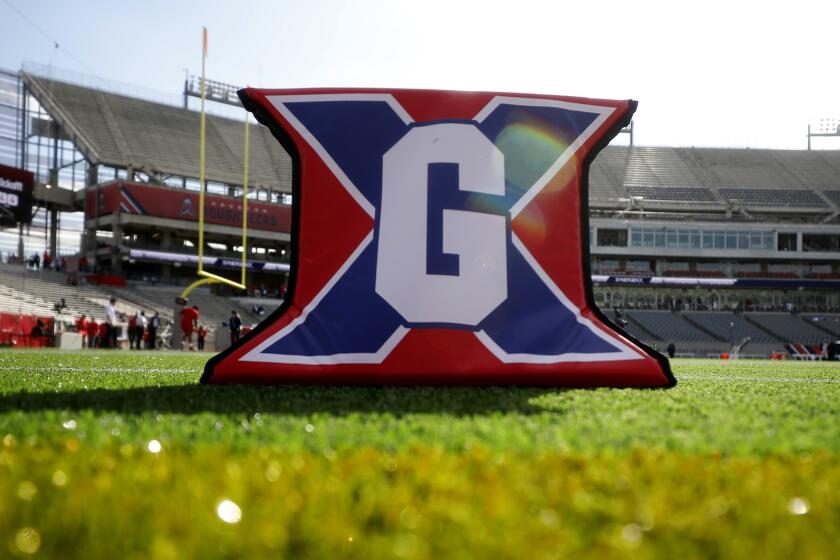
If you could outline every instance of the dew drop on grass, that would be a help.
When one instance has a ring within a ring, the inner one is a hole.
[[[280,464],[272,462],[268,467],[265,472],[265,477],[268,482],[275,482],[280,479],[281,471]]]
[[[155,439],[148,442],[147,446],[148,452],[155,454],[159,453],[162,449],[162,445],[159,441]]]
[[[34,528],[26,527],[18,531],[15,537],[15,544],[20,551],[26,554],[35,554],[40,547],[41,539],[39,533]]]
[[[242,512],[238,505],[232,501],[225,499],[217,505],[216,512],[219,518],[226,523],[233,524],[237,523],[241,520]]]
[[[808,513],[810,509],[810,505],[806,499],[799,497],[794,497],[788,504],[788,511],[793,515],[804,515]]]
[[[31,501],[37,493],[37,488],[35,484],[30,481],[24,481],[19,484],[18,489],[18,497],[22,500],[27,501]]]
[[[641,539],[642,533],[641,529],[639,525],[635,523],[631,523],[626,525],[622,528],[621,535],[622,539],[626,542],[630,544],[634,544],[638,543]]]

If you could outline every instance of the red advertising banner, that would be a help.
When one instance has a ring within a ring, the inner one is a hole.
[[[34,175],[28,171],[0,164],[0,222],[4,225],[14,225],[20,222],[31,223],[31,212],[33,197]]]
[[[88,191],[87,218],[117,213],[133,214],[188,221],[198,221],[199,196],[197,192],[150,185],[116,181]],[[248,200],[248,228],[280,232],[291,232],[291,207]],[[206,223],[229,226],[237,228],[242,228],[242,199],[213,195],[205,195],[205,205],[204,214]]]

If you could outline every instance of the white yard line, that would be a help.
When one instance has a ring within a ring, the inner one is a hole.
[[[779,383],[791,383],[795,384],[810,383],[819,383],[840,384],[840,378],[810,378],[804,377],[800,378],[794,377],[775,377],[741,376],[710,375],[676,374],[677,381],[710,381],[733,382],[756,382]]]
[[[201,368],[184,369],[162,368],[112,368],[102,367],[98,368],[61,366],[47,367],[11,366],[0,366],[0,371],[17,371],[40,372],[57,372],[80,373],[98,373],[102,372],[109,373],[201,373]]]

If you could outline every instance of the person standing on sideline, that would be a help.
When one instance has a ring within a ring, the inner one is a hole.
[[[85,314],[81,314],[79,318],[76,320],[75,325],[77,333],[80,334],[82,344],[81,346],[83,350],[86,346],[87,338],[87,333],[88,333]]]
[[[204,325],[200,324],[198,327],[197,332],[198,350],[203,351],[205,347],[205,341],[208,331]]]
[[[193,350],[195,349],[192,344],[192,335],[197,327],[199,316],[199,310],[198,306],[194,306],[190,307],[185,307],[181,312],[182,344],[182,349],[187,350]]]
[[[160,317],[158,312],[155,312],[152,318],[150,319],[148,327],[149,340],[148,341],[148,348],[153,350],[156,349],[156,344],[157,332],[161,325]]]
[[[109,330],[107,322],[103,321],[97,325],[97,346],[100,348],[108,348],[109,336]]]
[[[132,350],[135,348],[136,330],[136,325],[138,320],[138,316],[136,312],[130,317],[128,321],[128,331],[129,349]]]
[[[107,341],[104,346],[110,348],[117,348],[117,329],[116,325],[117,321],[117,315],[115,306],[116,302],[115,298],[111,297],[108,303],[105,307],[105,322],[107,325]]]
[[[141,311],[137,319],[135,330],[136,328],[135,338],[138,351],[144,348],[144,337],[148,322],[144,311]]]
[[[231,345],[237,343],[240,337],[242,323],[237,311],[233,309],[228,324],[230,332],[230,337]]]
[[[87,344],[89,349],[94,349],[96,346],[96,341],[98,333],[98,326],[95,319],[91,316],[86,322],[85,324],[87,335]]]

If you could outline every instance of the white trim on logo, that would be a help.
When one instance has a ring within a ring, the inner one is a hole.
[[[265,352],[269,347],[304,323],[310,312],[314,310],[372,241],[373,229],[359,245],[297,318],[243,355],[238,361],[315,365],[360,364],[381,364],[411,329],[399,326],[375,353],[346,353],[316,356],[284,355]],[[642,359],[644,355],[611,336],[581,315],[580,311],[565,295],[550,278],[516,235],[512,233],[512,243],[552,293],[575,317],[578,323],[586,327],[595,335],[619,350],[618,352],[593,353],[569,353],[557,355],[507,354],[483,330],[474,334],[478,340],[503,363],[521,363],[544,364],[583,361],[621,361]],[[376,219],[376,210],[358,189],[310,131],[285,107],[285,103],[331,101],[385,101],[407,125],[414,121],[391,94],[314,94],[309,95],[279,95],[266,97],[322,159],[346,190],[369,216]],[[598,116],[535,183],[511,209],[512,220],[533,199],[607,119],[614,112],[614,108],[544,99],[495,96],[473,119],[480,123],[500,105],[505,104],[539,107],[552,107],[594,113]]]
[[[523,98],[500,96],[495,96],[474,118],[475,122],[483,122],[499,105],[513,105],[535,107],[545,107],[558,108],[580,112],[594,113],[598,115],[590,125],[566,148],[560,156],[511,208],[511,219],[515,219],[518,214],[538,195],[547,184],[575,154],[592,135],[596,132],[615,110],[614,108],[586,104],[534,98]]]
[[[414,121],[405,110],[391,94],[313,94],[311,95],[285,95],[267,96],[268,100],[309,144],[356,202],[370,217],[375,218],[376,209],[364,196],[322,145],[294,114],[285,105],[286,103],[305,102],[350,101],[372,101],[385,102],[406,125]]]
[[[376,353],[352,353],[315,356],[285,355],[265,352],[266,349],[293,331],[300,325],[305,322],[310,312],[315,309],[372,241],[374,232],[370,231],[353,252],[310,303],[306,306],[301,314],[282,329],[269,337],[240,358],[240,361],[303,364],[372,363],[381,363],[410,329],[400,326],[394,332]]]
[[[528,363],[543,364],[582,361],[618,361],[642,359],[642,355],[600,329],[588,319],[582,316],[580,311],[567,297],[553,281],[517,236],[512,232],[512,243],[533,270],[563,306],[573,313],[577,322],[589,329],[592,333],[618,350],[618,352],[586,353],[569,353],[554,355],[522,354],[509,354],[502,349],[483,331],[476,332],[476,336],[494,356],[504,363]]]

